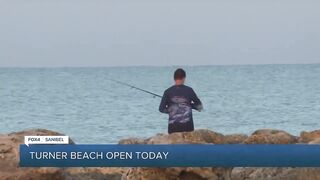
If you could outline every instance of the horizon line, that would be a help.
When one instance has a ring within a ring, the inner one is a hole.
[[[29,69],[38,68],[121,68],[140,67],[148,67],[152,68],[161,67],[196,67],[215,66],[257,66],[276,65],[316,65],[320,64],[320,62],[317,62],[313,63],[273,63],[253,64],[209,64],[189,65],[112,65],[108,66],[104,65],[100,66],[72,66],[74,65],[68,66],[0,66],[0,70],[2,68],[22,68],[20,69],[27,68],[25,69],[31,68]]]

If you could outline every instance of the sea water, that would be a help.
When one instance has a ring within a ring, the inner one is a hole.
[[[6,133],[34,128],[42,128],[56,131],[67,134],[77,143],[115,143],[122,138],[139,137],[148,137],[158,133],[165,133],[167,129],[167,115],[158,112],[159,98],[114,82],[109,79],[122,81],[161,95],[165,89],[172,85],[173,81],[172,74],[176,67],[108,67],[104,68],[0,68],[0,133]],[[192,86],[204,104],[204,112],[194,112],[194,122],[196,129],[205,128],[226,134],[235,133],[243,133],[248,134],[258,129],[265,128],[281,129],[297,135],[304,130],[320,129],[320,65],[261,65],[184,67],[187,72],[187,85]]]

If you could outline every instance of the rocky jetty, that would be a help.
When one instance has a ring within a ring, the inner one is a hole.
[[[47,130],[42,129],[33,130],[25,131],[4,135],[0,135],[0,180],[18,180],[22,179],[26,180],[45,179],[63,179],[63,170],[58,168],[18,168],[19,158],[19,145],[24,143],[24,136],[33,135],[61,135],[59,133]]]
[[[105,180],[175,180],[266,180],[303,180],[307,179],[314,180],[320,179],[320,169],[312,168],[209,168],[117,168],[18,168],[19,154],[19,144],[23,144],[24,136],[29,135],[63,135],[59,133],[42,129],[36,129],[3,135],[0,135],[0,180]],[[284,131],[267,129],[263,129],[256,131],[249,136],[242,134],[237,134],[225,135],[209,130],[198,130],[191,132],[169,134],[158,134],[147,139],[132,138],[120,140],[119,144],[183,144],[187,143],[192,144],[287,144],[301,143],[312,144],[316,144],[320,143],[320,130],[308,132],[301,132],[299,137],[294,136]],[[71,139],[69,143],[74,143]]]

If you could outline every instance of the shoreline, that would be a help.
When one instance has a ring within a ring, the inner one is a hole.
[[[4,134],[0,134],[0,179],[13,179],[17,180],[28,179],[51,179],[55,180],[84,179],[106,179],[117,180],[156,179],[164,180],[169,179],[191,179],[198,180],[206,179],[210,180],[215,179],[236,180],[273,179],[271,180],[290,179],[303,179],[307,173],[311,180],[320,178],[320,170],[316,168],[217,168],[148,168],[93,168],[18,168],[19,158],[19,144],[23,144],[24,136],[33,135],[64,135],[57,132],[44,129],[29,130]],[[320,130],[310,131],[311,132],[302,131],[299,136],[294,136],[282,130],[266,129],[257,130],[250,135],[240,134],[232,134],[226,135],[205,129],[198,129],[192,132],[188,132],[168,134],[157,134],[151,137],[143,139],[137,138],[129,138],[119,140],[119,144],[207,144],[292,144],[300,143],[307,144],[320,144]],[[71,140],[70,141],[71,144],[76,143]]]

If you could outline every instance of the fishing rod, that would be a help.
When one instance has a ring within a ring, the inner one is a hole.
[[[156,97],[162,98],[163,97],[155,93],[151,92],[147,90],[142,89],[140,88],[127,83],[116,80],[110,79],[109,80],[119,84],[121,84],[129,87],[143,92],[153,95],[155,97]]]

